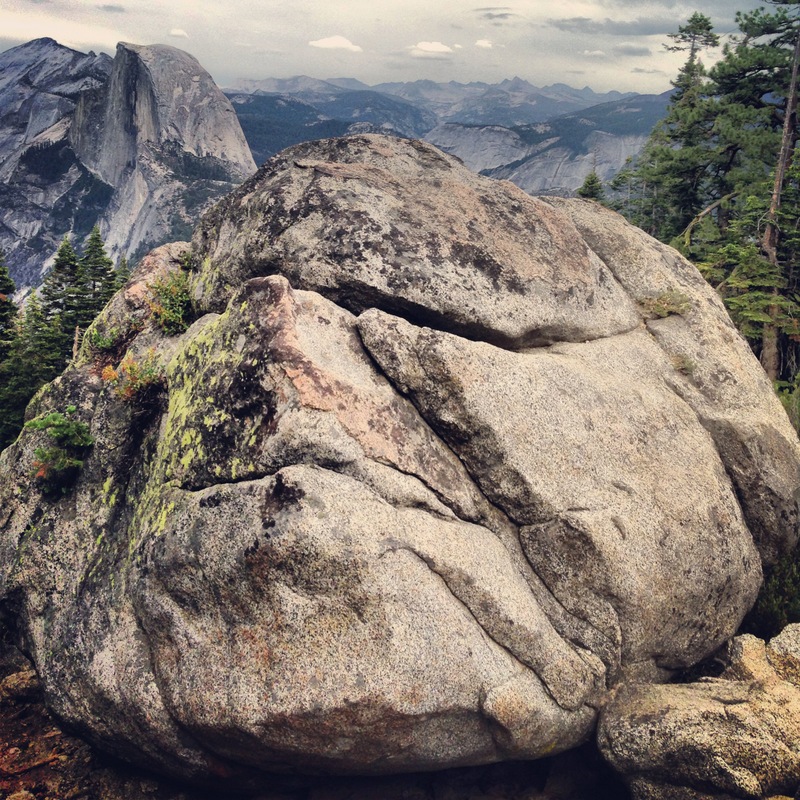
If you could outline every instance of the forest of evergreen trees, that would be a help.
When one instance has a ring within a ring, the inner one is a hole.
[[[800,162],[794,158],[797,140],[797,87],[800,56],[800,0],[763,0],[765,7],[737,14],[738,33],[724,43],[721,59],[709,70],[703,65],[703,53],[721,43],[708,17],[696,12],[671,38],[667,49],[686,52],[687,59],[673,83],[675,89],[665,118],[657,125],[640,155],[609,185],[610,204],[645,231],[674,246],[695,263],[721,295],[737,327],[750,343],[779,392],[796,426],[800,421]],[[580,194],[603,200],[604,187],[586,182]]]
[[[127,266],[124,261],[116,269],[107,254],[99,229],[94,227],[79,256],[67,237],[62,241],[52,266],[38,291],[31,294],[21,309],[13,301],[15,287],[0,251],[0,450],[14,441],[22,427],[25,409],[29,401],[40,387],[61,373],[73,354],[77,339],[128,277]]]

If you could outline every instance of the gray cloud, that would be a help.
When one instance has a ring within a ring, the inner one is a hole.
[[[729,0],[703,0],[702,7],[697,9],[710,18],[718,26],[728,26],[733,24],[736,11],[746,11],[765,6],[761,0],[737,0],[733,2]],[[691,13],[692,5],[688,6],[680,0],[659,0],[648,5],[656,5],[664,10],[681,9],[686,16],[674,19],[673,30],[677,24],[681,24]],[[606,9],[619,8],[638,8],[642,6],[642,0],[596,0],[598,5]]]
[[[635,74],[654,75],[667,75],[664,71],[656,69],[632,68],[631,72]]]
[[[626,56],[651,56],[652,52],[649,47],[627,43],[623,43],[612,48],[615,55]]]
[[[103,11],[113,13],[126,13],[126,8],[120,5],[108,4],[103,5],[99,5],[98,8]]]
[[[642,0],[597,0],[597,5],[607,8],[622,7],[631,8],[640,7],[642,4]],[[659,0],[657,5],[666,9],[670,9],[675,8],[678,4],[678,0]],[[713,1],[706,0],[705,5],[713,5]],[[721,5],[729,1],[727,0],[722,0]]]
[[[484,7],[473,9],[473,13],[477,14],[480,19],[485,20],[496,26],[501,26],[512,20],[518,19],[520,15],[514,12],[511,7],[501,6],[496,7]]]
[[[563,19],[551,19],[547,21],[549,25],[563,31],[571,33],[593,35],[605,34],[610,35],[637,36],[666,34],[672,31],[677,27],[674,18],[660,17],[642,18],[631,21],[614,20],[607,18],[603,20],[596,20],[585,17],[574,17]]]

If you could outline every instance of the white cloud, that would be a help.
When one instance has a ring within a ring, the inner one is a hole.
[[[174,28],[169,31],[169,36],[173,38],[183,38],[187,39],[190,38],[188,34],[185,30],[178,28]]]
[[[491,41],[486,39],[480,39],[475,42],[475,46],[481,48],[488,49],[492,49],[493,45]]]
[[[454,49],[463,49],[463,46],[459,44],[454,44]]]
[[[336,35],[329,37],[307,42],[310,46],[323,49],[343,49],[352,52],[363,52],[361,47],[352,43],[350,40],[340,35]]]
[[[438,41],[430,42],[424,40],[409,48],[412,57],[419,58],[442,59],[446,58],[454,52],[452,48]]]
[[[582,53],[583,56],[591,58],[603,58],[607,55],[604,51],[600,50],[584,50]]]

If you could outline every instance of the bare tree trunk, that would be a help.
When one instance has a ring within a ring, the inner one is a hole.
[[[692,232],[696,225],[701,222],[703,218],[716,209],[720,207],[729,200],[737,196],[740,192],[736,191],[728,194],[720,198],[698,213],[694,218],[687,226],[681,234],[684,245],[687,251],[690,246]]]
[[[793,59],[789,94],[786,107],[779,158],[776,166],[773,190],[764,233],[761,244],[763,252],[772,265],[778,269],[777,247],[779,239],[779,229],[777,218],[781,203],[781,197],[789,168],[791,164],[795,148],[795,132],[797,116],[798,94],[797,88],[798,68],[800,64],[800,29],[796,37]],[[771,380],[778,379],[780,365],[777,324],[778,306],[771,306],[768,313],[773,321],[764,326],[762,337],[761,363]],[[775,288],[772,293],[777,297],[779,289]]]
[[[81,330],[79,326],[76,326],[74,333],[72,353],[72,358],[74,359],[77,357],[80,346],[81,340]]]

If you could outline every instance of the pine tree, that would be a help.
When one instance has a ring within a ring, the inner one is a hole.
[[[127,257],[123,254],[114,273],[114,290],[117,291],[125,286],[131,275],[131,271],[129,266]]]
[[[64,366],[71,356],[75,330],[86,317],[86,288],[78,256],[66,236],[58,249],[54,263],[50,271],[46,275],[41,288],[42,311],[54,334],[57,350]]]
[[[602,181],[599,177],[594,169],[586,177],[583,184],[577,191],[578,196],[585,199],[593,199],[599,201],[603,201],[604,197],[604,190]]]
[[[4,361],[7,355],[13,333],[13,327],[17,309],[12,298],[16,288],[6,265],[3,251],[0,249],[0,362]]]
[[[716,118],[716,105],[711,84],[699,56],[703,49],[718,45],[719,38],[713,33],[710,18],[696,12],[677,33],[668,35],[676,44],[665,46],[672,51],[689,51],[689,56],[673,83],[674,89],[665,117],[654,129],[628,177],[628,186],[637,185],[635,201],[627,201],[632,221],[662,240],[668,241],[681,232],[715,192],[715,179],[720,155],[712,132]]]
[[[773,8],[737,13],[738,34],[723,47],[723,57],[707,74],[697,57],[704,47],[715,43],[707,19],[697,14],[672,37],[676,48],[688,49],[689,57],[673,84],[676,88],[665,120],[656,128],[634,166],[611,183],[618,192],[627,190],[628,196],[620,206],[629,219],[663,240],[674,244],[695,261],[723,295],[726,304],[771,378],[793,383],[800,358],[800,281],[800,248],[792,232],[800,227],[800,173],[792,166],[797,136],[797,74],[800,63],[800,0],[766,0]]]
[[[120,281],[127,280],[127,267],[115,271],[96,226],[88,238],[82,257],[78,256],[67,237],[59,247],[53,266],[46,275],[39,295],[35,293],[29,298],[23,310],[13,314],[14,306],[9,302],[12,313],[7,315],[8,340],[3,351],[4,298],[15,290],[0,257],[0,450],[16,438],[22,426],[26,406],[37,390],[60,373],[72,356],[76,332],[85,330],[117,289]]]
[[[83,305],[77,324],[83,331],[110,299],[116,290],[116,276],[112,260],[108,257],[98,226],[94,226],[86,242],[80,262],[82,284],[86,292],[86,301]]]
[[[800,62],[800,4],[797,0],[766,0],[777,7],[773,13],[762,9],[736,15],[741,34],[725,51],[723,60],[712,71],[720,98],[719,137],[732,156],[728,179],[736,197],[725,222],[733,221],[728,230],[720,229],[722,246],[719,252],[728,260],[726,286],[741,288],[741,277],[754,273],[758,287],[726,299],[734,315],[743,313],[760,328],[760,340],[752,344],[770,378],[792,380],[795,368],[798,306],[795,300],[797,253],[790,240],[782,241],[781,230],[790,231],[798,222],[795,204],[785,206],[784,197],[797,181],[797,172],[791,173],[797,135],[797,87]],[[761,210],[755,217],[752,212],[755,207]]]
[[[18,313],[14,323],[13,334],[6,359],[0,363],[0,450],[12,443],[22,428],[25,410],[29,401],[39,388],[58,374],[62,367],[60,355],[55,346],[52,324],[47,321],[36,293],[28,299],[23,310]]]
[[[698,55],[701,49],[716,47],[719,43],[719,36],[713,32],[713,27],[710,18],[696,11],[688,20],[686,26],[679,26],[677,34],[668,34],[668,37],[677,43],[673,45],[665,45],[665,49],[672,52],[689,50],[689,64],[696,64]]]

